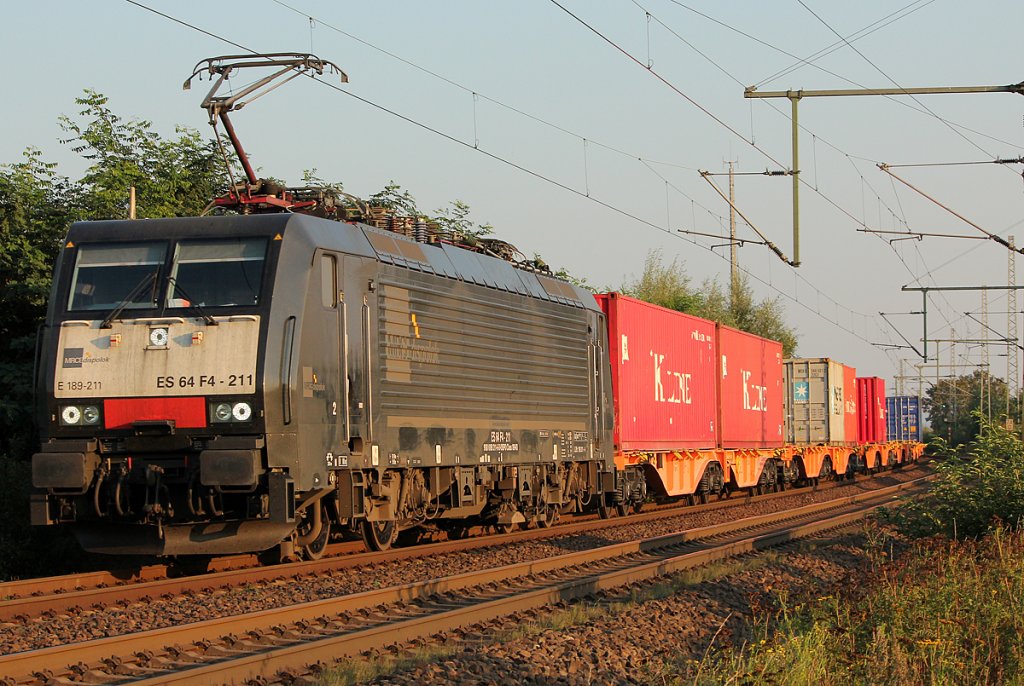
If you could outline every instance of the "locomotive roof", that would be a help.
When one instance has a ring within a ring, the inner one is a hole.
[[[375,258],[381,262],[509,292],[588,309],[598,309],[591,293],[562,280],[517,268],[504,260],[444,243],[419,243],[401,235],[362,224],[349,224],[293,213],[269,214],[78,222],[72,225],[67,238],[70,242],[90,241],[198,238],[230,235],[261,236],[281,235],[283,240],[306,243],[311,250],[317,247],[360,256]]]

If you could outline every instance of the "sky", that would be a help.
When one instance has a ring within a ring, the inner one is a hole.
[[[729,252],[722,239],[688,232],[728,236],[729,208],[709,181],[727,193],[729,162],[735,170],[735,204],[745,217],[789,258],[793,256],[791,177],[760,172],[792,169],[790,103],[787,99],[747,99],[745,86],[763,91],[1003,85],[1024,81],[1015,32],[1024,22],[1024,4],[1016,0],[908,0],[844,3],[802,0],[710,2],[706,0],[524,0],[519,2],[256,0],[239,4],[147,0],[47,1],[8,3],[0,30],[7,107],[0,133],[0,164],[17,162],[26,148],[35,147],[64,174],[76,179],[88,165],[62,142],[59,115],[76,116],[75,99],[88,87],[108,96],[115,114],[149,121],[160,135],[173,136],[178,125],[210,132],[201,103],[207,83],[183,92],[181,84],[204,57],[249,52],[310,52],[343,68],[351,81],[297,79],[231,116],[244,145],[259,172],[298,184],[307,169],[365,198],[393,180],[411,193],[426,213],[463,200],[477,222],[492,224],[498,237],[601,288],[617,289],[638,276],[651,252],[683,269],[694,283],[729,279]],[[865,376],[883,376],[891,394],[895,375],[917,376],[921,358],[923,340],[922,295],[902,287],[1007,285],[1009,251],[992,240],[928,237],[911,240],[877,230],[986,237],[977,228],[1024,243],[1024,165],[991,163],[1023,155],[1024,97],[1012,93],[806,98],[799,103],[801,265],[785,265],[738,217],[739,262],[758,298],[778,298],[799,338],[798,355],[839,359]],[[926,378],[971,372],[988,351],[993,374],[1007,376],[1006,347],[935,340],[1003,338],[1009,328],[1006,290],[988,292],[988,335],[981,324],[983,296],[978,290],[928,294],[928,354],[945,367],[925,369]],[[904,390],[917,393],[916,378]]]

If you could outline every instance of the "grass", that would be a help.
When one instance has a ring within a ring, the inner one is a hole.
[[[788,605],[783,597],[776,611],[755,620],[752,634],[759,638],[742,647],[726,649],[710,654],[698,664],[679,662],[669,666],[676,674],[669,684],[780,684],[796,686],[823,684],[1024,684],[1024,535],[1000,529],[980,541],[953,541],[938,538],[920,542],[902,563],[877,563],[865,579],[865,588],[851,601],[828,595],[806,604]]]
[[[324,686],[352,686],[356,684],[364,683],[381,676],[407,670],[423,664],[441,660],[456,652],[456,648],[440,645],[429,645],[397,656],[383,655],[365,659],[347,658],[340,661],[320,675],[318,683]]]

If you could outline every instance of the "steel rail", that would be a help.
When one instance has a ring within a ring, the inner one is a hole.
[[[166,651],[166,646],[208,642],[212,637],[250,634],[270,631],[288,625],[302,625],[323,617],[342,615],[399,603],[406,604],[483,585],[534,577],[571,567],[653,554],[657,551],[710,538],[809,517],[861,503],[888,499],[898,492],[917,487],[934,477],[929,476],[886,488],[771,514],[751,517],[674,534],[624,543],[491,569],[469,572],[459,575],[268,610],[239,616],[219,618],[185,625],[0,656],[0,673],[13,678],[10,683],[35,683],[35,674],[44,675],[44,682],[58,674],[61,665],[76,665],[79,672],[88,671],[90,665],[111,664],[111,654],[123,656]],[[267,650],[267,646],[243,641],[241,654]],[[302,631],[291,630],[283,642],[290,643],[303,637]],[[668,569],[664,558],[647,566],[651,569]],[[232,651],[219,647],[215,655],[231,655]],[[172,683],[146,680],[138,683]],[[183,678],[183,674],[176,671],[173,678]],[[181,669],[190,665],[174,662]],[[197,666],[188,673],[199,674]],[[100,677],[93,673],[93,682]]]
[[[764,550],[829,530],[843,527],[862,519],[882,505],[875,505],[850,513],[768,534],[749,538],[647,564],[566,582],[550,587],[395,623],[389,623],[354,633],[300,643],[132,682],[134,686],[207,686],[213,683],[237,683],[243,679],[253,679],[288,669],[318,663],[329,664],[343,657],[351,657],[388,645],[428,637],[439,633],[562,602],[577,600],[605,591],[708,564],[713,561]]]
[[[700,513],[745,506],[753,502],[759,502],[863,484],[873,480],[874,475],[859,475],[852,481],[843,481],[755,496],[747,495],[699,505],[677,505],[657,507],[646,512],[612,520],[600,520],[594,515],[577,518],[572,522],[545,529],[523,531],[500,535],[479,535],[465,540],[440,542],[370,553],[361,552],[362,544],[354,542],[334,544],[330,548],[333,554],[317,560],[258,567],[246,566],[255,562],[255,556],[232,556],[213,561],[227,569],[190,576],[169,576],[169,565],[152,565],[133,570],[90,572],[0,583],[0,622],[102,604],[121,603],[196,590],[225,588],[241,582],[257,582],[351,568],[377,563],[487,547],[507,542],[542,539],[587,532],[606,527],[636,523],[673,516]]]

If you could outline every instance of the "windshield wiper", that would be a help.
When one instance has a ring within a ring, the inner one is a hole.
[[[111,328],[111,323],[127,306],[133,302],[136,297],[142,293],[146,286],[155,281],[157,274],[156,270],[145,275],[142,279],[116,307],[105,317],[100,326],[101,329]]]
[[[216,320],[204,310],[204,308],[196,301],[192,297],[184,288],[180,286],[174,277],[168,275],[166,278],[167,283],[171,285],[172,291],[168,297],[172,298],[175,294],[179,293],[185,297],[189,303],[187,309],[196,311],[208,326],[214,326],[218,324]]]

